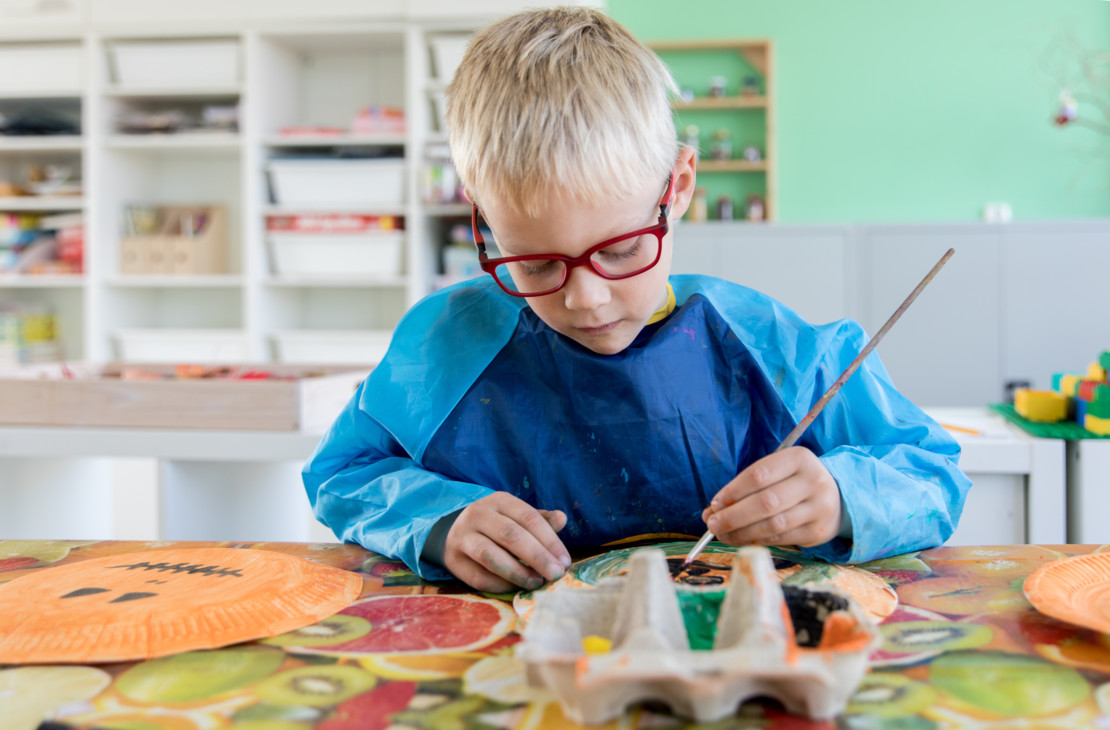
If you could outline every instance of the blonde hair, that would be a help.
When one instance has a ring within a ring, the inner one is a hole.
[[[581,6],[525,11],[496,22],[473,37],[448,90],[447,119],[452,156],[461,180],[476,201],[487,195],[508,202],[516,210],[534,216],[542,209],[545,197],[560,192],[566,200],[587,202],[614,196],[628,197],[654,178],[662,186],[679,150],[670,104],[678,89],[663,62],[620,24],[599,11]]]

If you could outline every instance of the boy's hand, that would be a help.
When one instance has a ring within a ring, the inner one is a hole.
[[[470,504],[461,512],[449,531],[444,545],[444,565],[453,574],[477,590],[495,593],[511,592],[520,588],[535,589],[547,581],[558,579],[571,562],[568,551],[556,535],[566,524],[566,515],[561,511],[538,510],[522,500],[506,492],[495,492]]]
[[[814,546],[826,543],[837,535],[840,525],[840,494],[835,480],[816,455],[805,447],[791,447],[764,457],[748,467],[719,491],[702,515],[710,531],[721,541],[731,545],[745,544]]]

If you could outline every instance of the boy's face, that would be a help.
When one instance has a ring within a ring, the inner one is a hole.
[[[666,284],[670,269],[673,231],[663,237],[658,264],[645,272],[625,279],[607,280],[583,265],[569,271],[564,287],[550,294],[525,299],[537,316],[556,331],[594,352],[605,355],[616,354],[628,347],[650,318],[666,301]],[[657,220],[666,180],[647,182],[627,198],[602,201],[595,206],[552,200],[536,218],[489,200],[482,200],[482,212],[494,233],[498,250],[502,256],[557,254],[573,257],[578,256],[599,242],[654,224]],[[671,220],[682,214],[672,210]]]

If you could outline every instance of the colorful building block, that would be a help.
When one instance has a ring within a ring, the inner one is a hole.
[[[1056,381],[1054,376],[1054,390],[1067,397],[1077,397],[1078,385],[1084,379],[1083,376],[1076,374],[1061,374],[1056,387]]]
[[[1099,385],[1094,388],[1094,392],[1091,399],[1087,404],[1087,413],[1095,416],[1099,418],[1110,419],[1110,385]]]
[[[1110,418],[1101,418],[1091,414],[1087,413],[1084,423],[1085,429],[1099,435],[1110,436]]]
[[[1068,415],[1068,399],[1061,393],[1053,391],[1040,391],[1024,388],[1020,388],[1015,391],[1015,399],[1014,406],[1017,413],[1028,420],[1036,422],[1058,422],[1066,419]]]
[[[1101,382],[1107,382],[1107,369],[1098,362],[1093,362],[1089,364],[1086,376],[1088,379]]]
[[[1101,353],[1099,360],[1099,364],[1108,371],[1110,371],[1110,349]]]

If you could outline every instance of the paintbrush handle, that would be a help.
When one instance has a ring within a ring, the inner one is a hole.
[[[955,252],[951,247],[937,262],[929,272],[913,290],[825,393],[813,406],[806,415],[787,435],[773,453],[781,451],[794,445],[805,431],[858,368],[866,358],[951,257]],[[688,564],[694,560],[714,537],[711,531],[707,531],[698,541],[685,559],[684,564]]]

